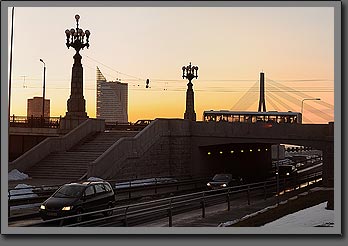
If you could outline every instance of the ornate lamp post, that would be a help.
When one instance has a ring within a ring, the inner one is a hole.
[[[197,70],[198,72],[198,66],[192,66],[190,61],[190,63],[187,67],[183,66],[182,69],[183,73],[182,78],[185,79],[185,78],[190,81],[189,82],[187,85],[188,87],[186,94],[186,110],[184,114],[184,119],[188,119],[194,121],[196,121],[196,114],[194,110],[194,95],[193,88],[192,90],[193,85],[191,81],[195,78],[197,79],[198,77]]]
[[[80,17],[77,13],[75,16],[76,24],[76,29],[73,28],[65,30],[66,38],[66,45],[68,48],[72,47],[76,50],[76,54],[73,56],[74,62],[72,69],[71,86],[71,93],[67,103],[68,112],[66,113],[66,117],[75,118],[88,118],[87,114],[85,110],[85,100],[83,96],[83,68],[81,62],[82,57],[79,53],[80,50],[89,47],[89,40],[90,32],[89,30],[83,31],[83,29],[79,28],[79,21]]]

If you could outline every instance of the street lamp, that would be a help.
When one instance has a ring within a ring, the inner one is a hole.
[[[43,77],[43,96],[42,111],[42,117],[44,123],[44,112],[45,106],[44,108],[45,104],[45,76],[46,68],[45,63],[41,58],[40,61],[41,62],[44,64]]]
[[[185,78],[189,80],[189,84],[193,85],[192,84],[192,82],[191,82],[193,78],[198,78],[198,73],[197,75],[198,67],[199,66],[191,66],[191,61],[189,65],[185,67],[185,66],[182,67],[183,73],[182,78],[185,79]]]
[[[85,47],[89,48],[89,43],[90,31],[79,28],[79,21],[80,17],[77,13],[75,16],[76,24],[76,28],[67,29],[65,30],[66,40],[66,44],[67,48],[73,47],[77,53],[73,56],[74,62],[72,70],[71,85],[71,90],[70,97],[67,102],[67,110],[68,108],[67,116],[72,117],[82,118],[84,119],[88,117],[85,108],[85,100],[83,96],[83,69],[81,61],[82,57],[79,52],[79,51]]]
[[[89,48],[89,41],[90,31],[88,30],[87,29],[84,33],[83,29],[79,28],[79,21],[80,17],[77,13],[75,16],[76,24],[77,22],[76,32],[74,28],[70,29],[66,29],[65,32],[67,40],[66,41],[66,45],[68,48],[73,47],[76,51],[77,53],[82,49],[85,47]],[[84,39],[86,36],[86,40]]]
[[[322,100],[319,98],[306,98],[302,100],[301,110],[301,114],[303,114],[303,108],[305,99],[306,100]]]
[[[189,80],[189,83],[187,84],[188,88],[186,94],[186,109],[184,115],[184,119],[188,119],[194,121],[196,121],[196,114],[194,110],[194,93],[192,87],[194,86],[193,85],[191,81],[193,80],[191,79],[198,78],[197,70],[198,72],[198,66],[192,66],[190,61],[190,63],[187,67],[183,66],[182,69],[183,73],[182,78],[185,79],[185,78]]]

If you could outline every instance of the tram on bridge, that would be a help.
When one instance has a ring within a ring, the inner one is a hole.
[[[302,124],[302,114],[298,112],[294,112],[290,111],[286,112],[271,111],[267,112],[263,112],[241,111],[233,111],[223,110],[217,111],[212,110],[208,111],[203,111],[203,121],[209,122],[210,121],[216,122],[221,121],[231,122],[254,123],[258,122],[277,123]]]

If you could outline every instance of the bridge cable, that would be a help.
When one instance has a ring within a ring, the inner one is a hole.
[[[278,106],[268,94],[267,92],[266,95],[266,102],[270,104],[274,109],[278,111],[282,111]]]
[[[316,108],[308,104],[306,105],[306,109],[319,117],[323,119],[328,121],[332,120],[332,116],[328,114],[323,111]],[[295,104],[298,103],[300,101],[301,103],[301,99],[297,99],[289,94],[291,93],[282,92],[282,97]],[[273,82],[267,84],[272,88],[275,88],[278,84]],[[319,102],[317,101],[316,101],[314,102]],[[296,94],[295,92],[294,94]],[[294,103],[295,101],[296,103]],[[276,86],[273,86],[274,85]]]
[[[257,90],[259,82],[257,81],[252,85],[254,86],[250,87],[248,91],[232,106],[231,110],[239,110],[243,108],[250,108],[251,105],[255,102],[255,98],[259,93]]]
[[[287,112],[289,109],[289,105],[285,103],[285,102],[281,100],[272,92],[273,93],[268,93],[269,97],[271,98],[279,104],[281,104],[284,108],[288,109]],[[312,122],[309,118],[305,117],[302,117],[302,122],[304,121],[308,122]],[[297,112],[297,110],[294,110],[291,108],[290,107],[291,111]]]
[[[311,97],[311,96],[307,94],[296,90],[292,88],[279,83],[276,81],[269,79],[271,78],[266,78],[266,82],[267,84],[270,83],[270,84],[290,92],[290,91],[299,96],[303,98],[306,98]],[[316,101],[316,103],[318,103],[322,105],[328,107],[326,108],[334,109],[334,105],[328,103],[321,100],[320,101]]]
[[[327,121],[333,120],[332,119],[332,117],[328,114],[320,110],[319,110],[308,104],[307,103],[306,108],[307,110],[319,117]],[[292,96],[288,93],[281,92],[282,94],[281,98],[286,100],[295,104],[297,104],[293,102],[299,102],[299,100]],[[271,88],[274,86],[270,86]]]

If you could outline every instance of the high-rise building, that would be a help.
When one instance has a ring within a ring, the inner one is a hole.
[[[42,97],[33,97],[32,99],[28,99],[27,102],[27,117],[41,117],[42,115],[42,111],[43,107],[42,103],[43,103]],[[45,99],[44,112],[44,117],[50,117],[50,99]]]
[[[122,83],[118,81],[107,81],[97,66],[96,74],[97,88],[96,116],[97,118],[104,119],[108,123],[128,123],[128,83]]]

